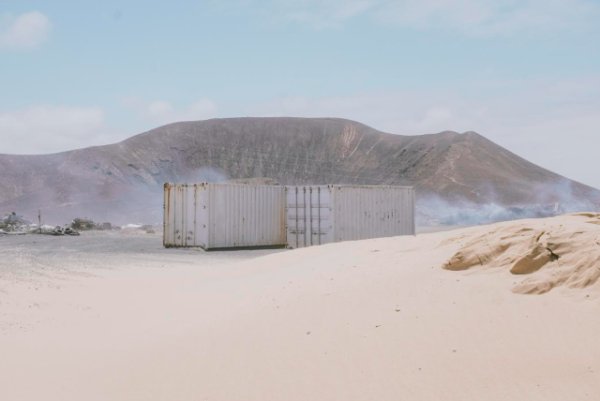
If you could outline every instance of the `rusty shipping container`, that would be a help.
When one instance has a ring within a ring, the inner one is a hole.
[[[184,184],[168,184],[164,185],[164,213],[163,246],[168,247],[200,247],[206,249],[266,247],[286,246],[285,217],[285,190],[283,186],[267,185],[253,185],[218,183]]]
[[[347,185],[320,185],[318,186],[286,186],[286,234],[288,247],[294,248],[334,242],[403,235],[415,235],[415,188],[404,186],[369,186]]]

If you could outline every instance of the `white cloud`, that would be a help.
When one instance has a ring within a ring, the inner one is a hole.
[[[17,49],[32,48],[36,47],[45,41],[48,37],[51,30],[51,24],[48,18],[43,14],[37,11],[33,11],[16,16],[6,15],[0,17],[0,48],[8,48]]]
[[[46,105],[37,105],[16,110],[0,111],[0,153],[17,154],[35,154],[59,152],[79,148],[117,142],[135,134],[143,129],[139,127],[126,132],[122,129],[115,130],[108,125],[106,114],[102,108]],[[201,99],[179,110],[166,101],[143,102],[138,99],[126,99],[123,103],[128,110],[133,110],[135,115],[142,121],[141,127],[154,128],[159,125],[179,121],[201,120],[213,117],[217,114],[217,106],[209,99]]]
[[[123,106],[135,112],[139,118],[148,123],[155,124],[165,124],[182,121],[203,120],[216,117],[218,110],[217,105],[212,101],[208,99],[200,99],[184,107],[176,108],[170,103],[164,100],[144,101],[138,98],[127,98],[122,101]]]
[[[105,117],[102,109],[95,107],[41,106],[36,106],[9,112],[0,112],[0,153],[49,153],[110,142],[112,138],[106,134],[106,129],[104,125]]]
[[[305,24],[319,29],[339,26],[353,18],[361,16],[377,21],[419,30],[427,30],[431,29],[456,31],[471,35],[510,35],[526,33],[542,34],[553,31],[578,30],[595,27],[600,13],[600,5],[592,0],[320,0],[274,0],[267,2],[248,2],[274,18]]]
[[[444,130],[467,131],[476,131],[527,159],[566,176],[600,188],[600,178],[595,170],[589,167],[597,164],[597,151],[600,134],[600,96],[600,77],[589,77],[585,79],[559,81],[543,80],[535,82],[518,81],[512,82],[481,82],[457,89],[446,89],[412,92],[365,93],[342,97],[329,97],[315,98],[299,97],[274,99],[266,103],[255,105],[241,113],[245,115],[270,116],[338,117],[352,119],[390,133],[410,135],[439,132]]]

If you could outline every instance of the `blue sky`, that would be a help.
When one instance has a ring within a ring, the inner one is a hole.
[[[597,158],[600,136],[600,1],[580,0],[427,0],[417,1],[363,0],[281,1],[277,0],[189,1],[9,1],[0,2],[0,153],[43,153],[114,142],[172,121],[241,116],[327,116],[351,118],[388,132],[406,134],[474,130],[538,164],[585,183],[600,187]]]

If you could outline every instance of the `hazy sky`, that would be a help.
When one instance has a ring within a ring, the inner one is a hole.
[[[577,180],[600,188],[600,1],[582,0],[355,0],[111,1],[5,1],[0,1],[0,153],[43,153],[114,142],[168,122],[219,117],[252,116],[327,116],[351,118],[388,132],[403,134],[431,133],[445,130],[476,131],[536,163]]]

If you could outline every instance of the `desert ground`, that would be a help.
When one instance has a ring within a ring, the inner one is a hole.
[[[261,400],[478,400],[599,400],[600,388],[600,214],[580,214],[544,219],[518,221],[417,235],[340,243],[302,249],[216,252],[162,248],[160,235],[137,232],[84,232],[80,237],[0,236],[0,388],[2,400],[117,400]]]

